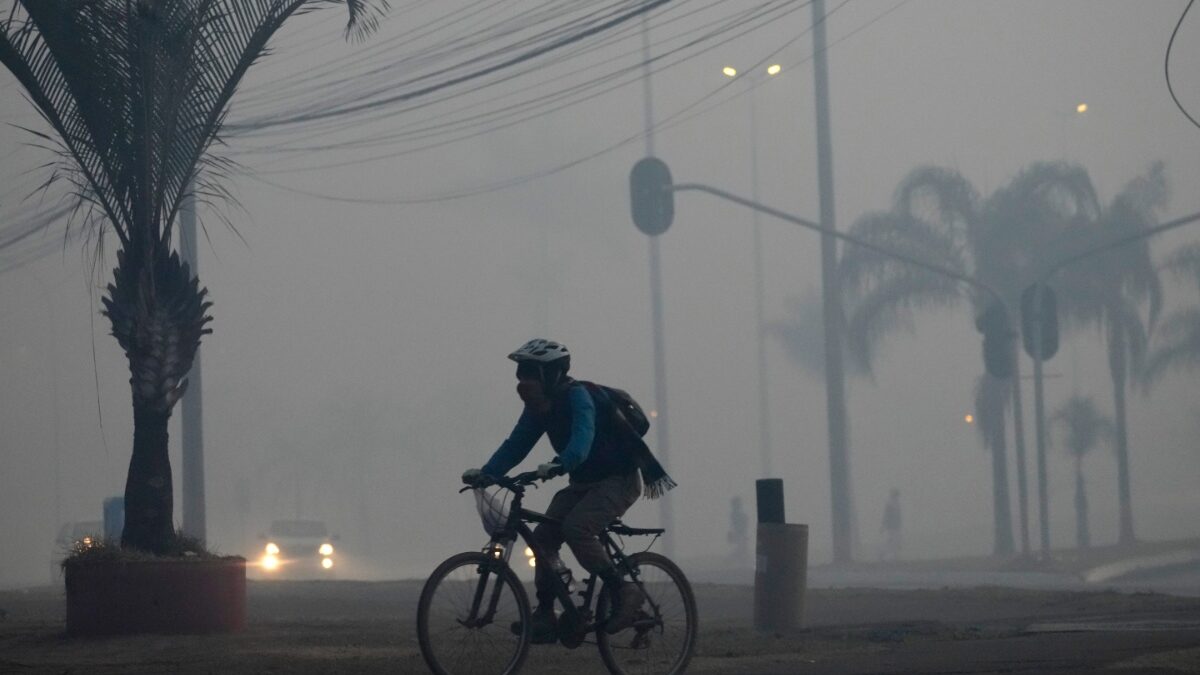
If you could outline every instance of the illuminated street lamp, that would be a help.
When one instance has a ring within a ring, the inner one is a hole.
[[[769,428],[769,412],[767,398],[767,383],[765,349],[765,337],[763,311],[764,280],[762,260],[762,245],[758,211],[753,211],[753,233],[755,293],[756,329],[757,338],[759,430],[761,469],[763,477],[770,477],[772,473],[771,460],[771,444]],[[754,85],[755,78],[748,73],[742,77],[750,76],[751,88],[749,93],[750,109],[751,162],[751,179],[752,199],[758,202],[757,119]],[[782,68],[780,64],[771,64],[765,70],[767,78],[781,73]],[[726,77],[735,78],[739,73],[733,66],[725,66],[721,71]]]

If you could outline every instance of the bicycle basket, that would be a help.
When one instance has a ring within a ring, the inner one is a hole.
[[[506,490],[498,489],[491,492],[481,488],[473,489],[476,506],[482,522],[483,528],[488,535],[493,536],[503,531],[508,519],[509,513],[508,495]]]

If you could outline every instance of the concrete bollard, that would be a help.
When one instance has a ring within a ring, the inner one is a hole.
[[[765,479],[757,482],[759,522],[757,528],[754,609],[754,624],[757,631],[778,633],[801,628],[803,624],[803,613],[806,584],[808,526],[803,524],[787,524],[783,522],[782,480],[776,479]]]

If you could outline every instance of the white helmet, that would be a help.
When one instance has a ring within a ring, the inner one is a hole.
[[[542,339],[533,339],[524,344],[517,350],[509,354],[508,358],[519,363],[529,361],[544,364],[556,362],[562,359],[567,359],[569,364],[570,353],[566,346],[553,341]]]

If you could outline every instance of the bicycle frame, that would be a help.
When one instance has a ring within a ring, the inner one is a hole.
[[[532,551],[537,565],[553,557],[536,539],[528,523],[554,523],[558,522],[542,514],[524,509],[522,505],[524,493],[520,490],[512,490],[513,497],[507,521],[503,529],[492,536],[485,550],[492,564],[481,566],[479,584],[476,590],[468,618],[460,623],[468,627],[477,627],[489,624],[494,617],[502,588],[500,583],[495,584],[486,612],[482,617],[478,617],[490,574],[508,566],[514,543],[519,537]],[[581,626],[583,635],[596,629],[591,610],[598,579],[597,573],[588,573],[583,591],[577,592],[583,602],[577,606],[568,587],[557,574],[548,574],[556,598],[562,606],[565,617],[572,625]],[[608,529],[600,534],[600,540],[616,567],[643,590],[643,596],[653,609],[656,623],[661,615],[658,604],[645,592],[637,570],[630,566],[622,548],[613,539]]]

